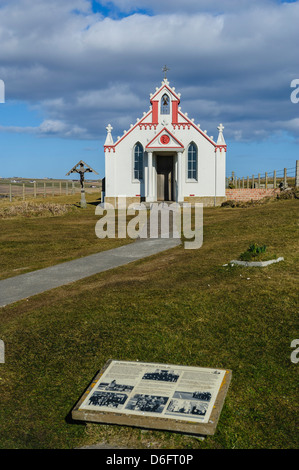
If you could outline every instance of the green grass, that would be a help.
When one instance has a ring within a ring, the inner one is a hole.
[[[204,208],[204,244],[199,250],[185,250],[181,247],[43,294],[1,309],[0,338],[6,342],[6,363],[0,365],[1,391],[0,417],[1,427],[0,448],[70,448],[100,442],[136,448],[206,448],[219,449],[298,448],[297,418],[298,406],[297,394],[299,365],[290,361],[290,342],[298,336],[298,200],[288,200],[247,208]],[[156,362],[231,369],[233,376],[215,435],[199,441],[193,437],[168,432],[142,431],[136,428],[71,422],[70,412],[94,376],[110,358],[121,360]],[[251,268],[223,266],[248,248],[253,243],[264,244],[279,256],[284,256],[285,261],[265,268]]]
[[[98,239],[95,234],[95,226],[100,217],[95,215],[96,205],[100,202],[93,194],[86,194],[87,204],[87,209],[80,209],[80,195],[61,196],[31,199],[29,204],[44,207],[56,207],[59,213],[59,204],[63,210],[65,205],[70,205],[71,211],[61,216],[55,216],[49,211],[44,210],[44,214],[38,208],[35,215],[28,216],[28,211],[20,209],[22,205],[27,206],[28,202],[22,203],[18,202],[12,203],[5,201],[0,201],[0,250],[1,254],[0,279],[7,278],[67,261],[112,248],[131,242],[129,239]],[[1,213],[12,212],[12,208],[16,209],[17,216],[6,218],[1,218]]]

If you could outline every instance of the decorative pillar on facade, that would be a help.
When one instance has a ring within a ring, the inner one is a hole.
[[[217,128],[219,132],[217,141],[217,145],[215,149],[215,159],[214,192],[214,206],[217,206],[218,204],[217,198],[221,197],[225,197],[225,187],[224,180],[222,176],[225,172],[226,147],[226,143],[223,134],[224,127],[221,122]],[[236,173],[232,172],[232,181],[235,188],[237,184],[237,176],[235,179],[235,174]]]
[[[106,126],[107,134],[106,140],[104,145],[106,146],[109,145],[113,145],[113,138],[111,133],[113,129],[113,128],[109,123],[107,127]]]
[[[152,152],[148,152],[148,192],[147,199],[146,197],[147,202],[154,202],[153,189],[153,165],[153,154]]]
[[[178,201],[176,202],[182,202],[184,201],[183,192],[182,188],[184,175],[183,172],[182,152],[178,152],[177,155],[177,172],[178,192]]]

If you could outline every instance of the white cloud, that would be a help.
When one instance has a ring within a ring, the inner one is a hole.
[[[0,132],[5,132],[21,134],[34,134],[40,137],[47,137],[51,136],[56,137],[63,137],[85,139],[91,138],[86,129],[78,126],[71,126],[62,121],[54,120],[45,120],[38,126],[0,126]]]
[[[276,125],[280,127],[280,128],[293,133],[298,136],[299,136],[299,118],[295,118],[287,121],[280,121],[276,122]]]
[[[88,0],[13,0],[0,3],[0,77],[6,83],[6,100],[23,100],[43,108],[46,118],[39,128],[40,135],[59,135],[67,137],[99,139],[103,137],[107,123],[112,122],[115,134],[120,133],[148,109],[149,95],[162,80],[161,69],[165,62],[170,67],[169,80],[182,95],[182,108],[213,135],[220,120],[226,123],[226,136],[239,139],[259,138],[296,119],[298,108],[290,102],[290,81],[298,76],[299,58],[295,47],[298,37],[299,2],[283,5],[273,0],[221,0],[214,1],[198,0],[163,2],[155,0],[116,0],[112,2],[124,11],[131,11],[137,8],[150,8],[156,13],[152,16],[136,14],[117,20],[93,14]],[[295,126],[288,124],[288,132],[296,132]]]

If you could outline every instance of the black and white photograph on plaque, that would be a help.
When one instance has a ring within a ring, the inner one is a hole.
[[[97,389],[100,390],[112,391],[125,392],[129,393],[133,390],[134,386],[123,381],[123,383],[121,383],[117,382],[115,379],[110,382],[103,382],[98,385]]]
[[[172,399],[169,404],[167,408],[166,414],[171,413],[169,414],[176,413],[179,415],[191,415],[194,417],[196,416],[201,417],[205,417],[208,407],[209,406],[207,402],[196,401],[190,400],[184,400]]]
[[[120,393],[106,392],[96,391],[89,397],[88,402],[88,406],[106,407],[111,408],[118,409],[118,410],[123,408],[123,406],[126,401],[128,397],[128,395]]]
[[[211,393],[206,391],[198,391],[190,392],[176,391],[173,396],[173,398],[177,398],[183,400],[198,400],[202,401],[211,402],[210,401],[212,397]]]
[[[84,420],[86,417],[85,410],[89,413],[99,412],[99,419],[92,413],[92,419],[101,421],[102,413],[104,422],[109,412],[121,414],[124,421],[128,415],[128,423],[135,421],[134,414],[138,422],[139,417],[164,418],[181,422],[208,423],[218,394],[225,375],[227,371],[206,368],[182,366],[178,365],[159,364],[112,360],[98,375],[95,381],[91,384],[90,391],[86,393],[78,407],[79,413],[84,410]]]
[[[170,370],[156,369],[155,372],[148,372],[143,375],[142,379],[145,380],[152,380],[170,382],[177,382],[179,375],[178,371]]]
[[[162,413],[166,404],[168,400],[168,397],[157,396],[153,395],[137,394],[131,398],[126,406],[126,409],[131,410],[152,413]]]

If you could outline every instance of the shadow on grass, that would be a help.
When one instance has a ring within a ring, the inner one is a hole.
[[[101,199],[99,197],[96,201],[88,202],[87,201],[87,206],[96,206],[101,203]],[[81,208],[81,206],[80,202],[79,202],[72,204],[72,205],[77,208]]]
[[[81,420],[77,420],[73,419],[72,414],[73,409],[75,405],[75,403],[69,411],[68,410],[67,416],[66,414],[64,421],[65,419],[66,424],[73,425],[86,426],[86,422]]]
[[[87,205],[92,205],[96,206],[101,203],[101,198],[98,198],[96,201],[92,202],[87,202]]]

